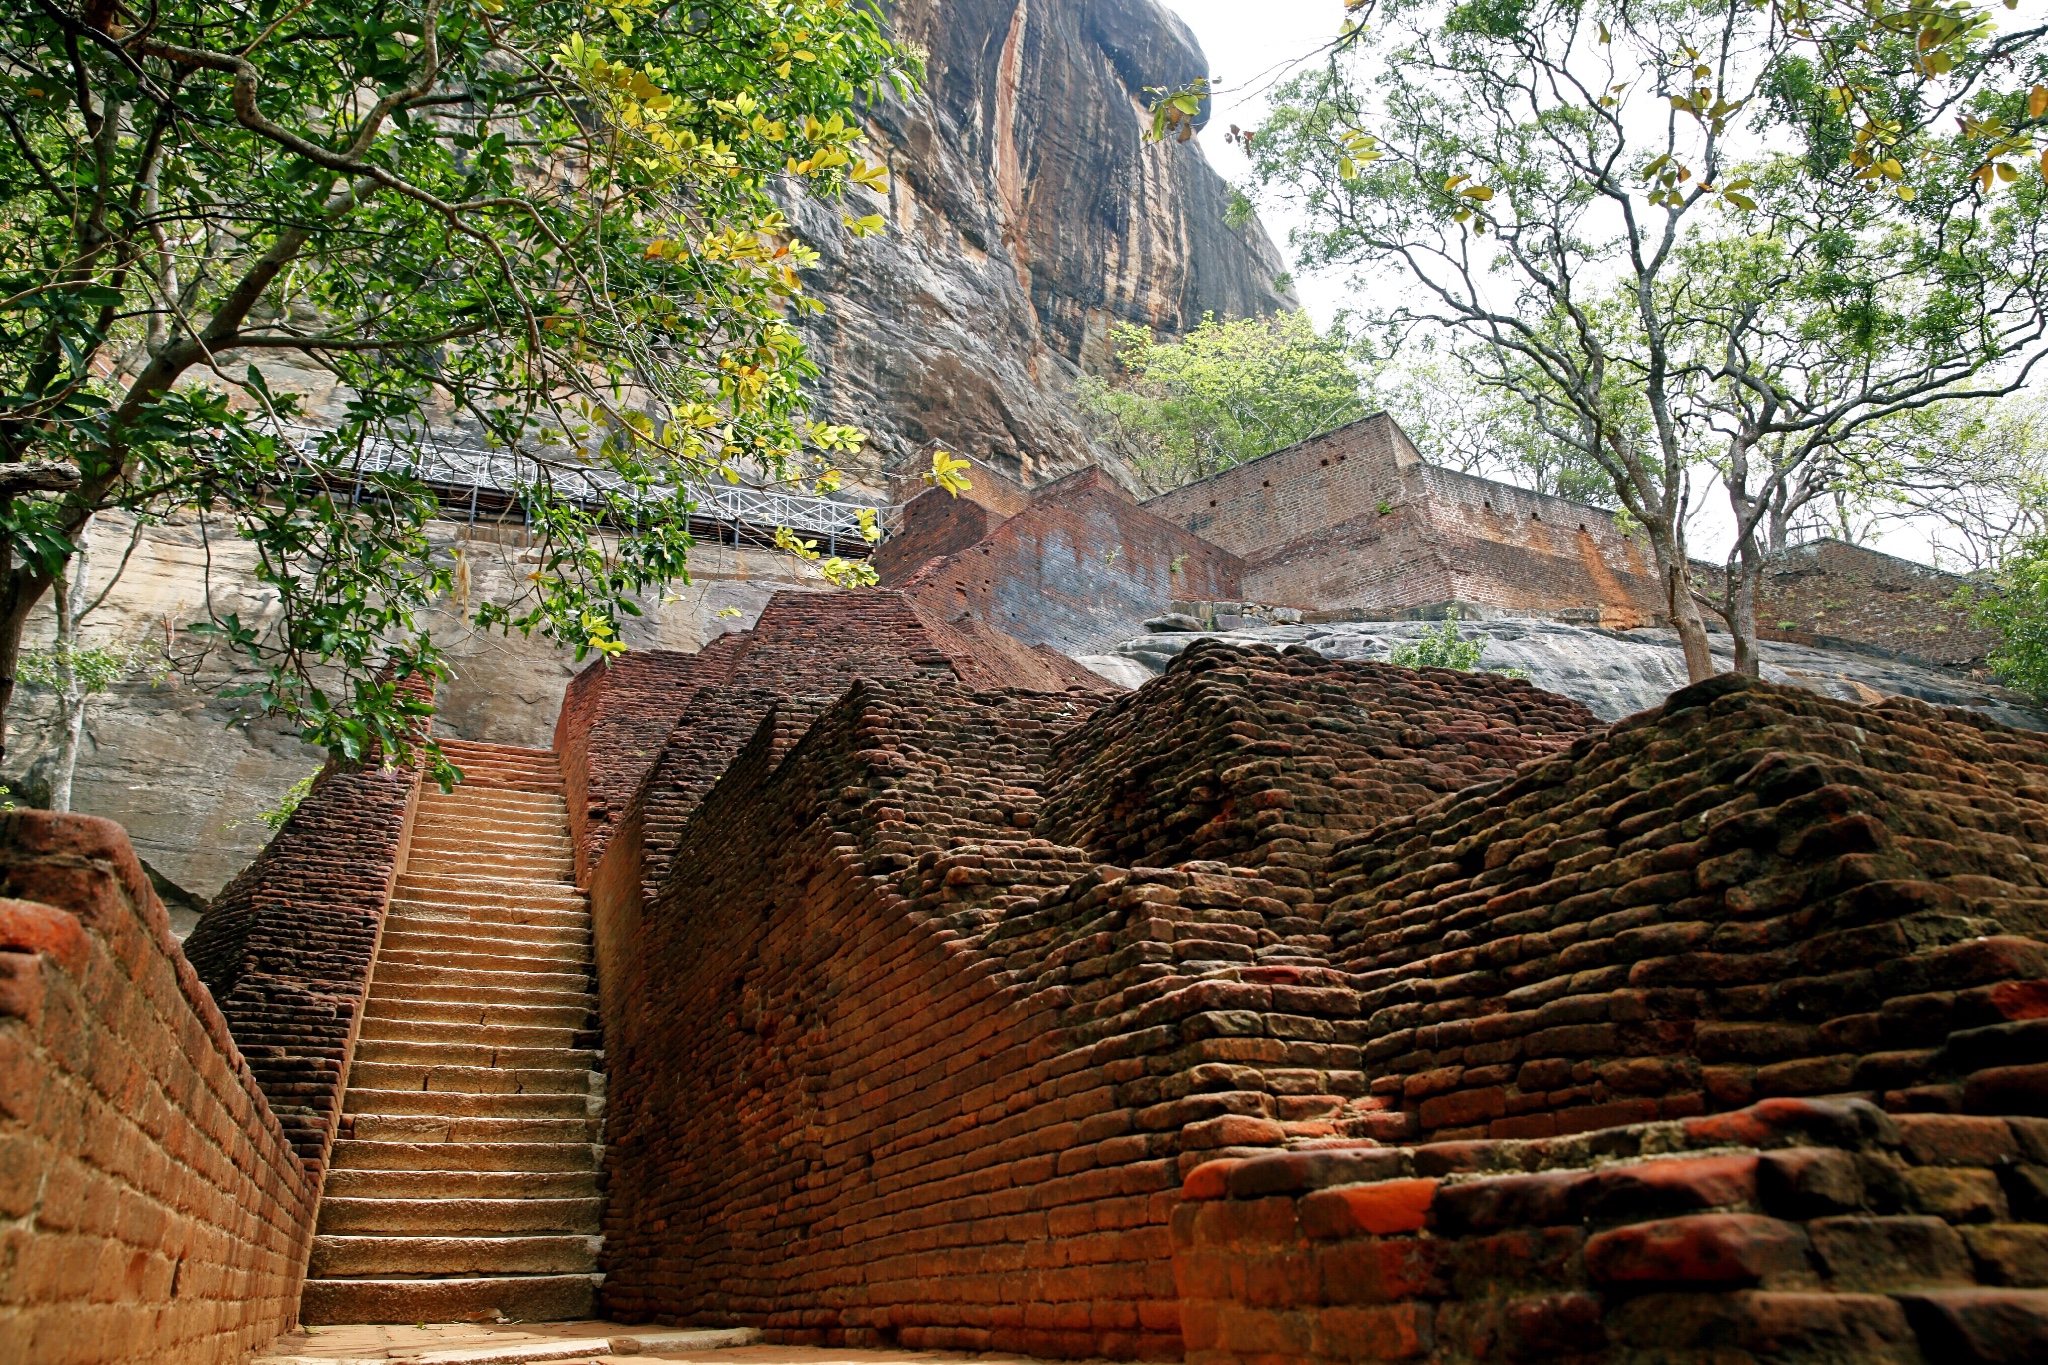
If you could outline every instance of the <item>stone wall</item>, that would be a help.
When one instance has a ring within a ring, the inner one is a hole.
[[[2048,1324],[2048,1119],[1884,1113],[1864,1100],[1771,1100],[1733,1113],[1604,1131],[1593,1138],[1443,1143],[1408,1148],[1338,1147],[1207,1163],[1188,1176],[1174,1223],[1175,1265],[1189,1365],[1252,1365],[1370,1360],[1650,1362],[1847,1361],[1908,1365],[2040,1359]]]
[[[419,782],[417,766],[386,769],[374,759],[360,766],[330,765],[255,861],[226,887],[185,942],[185,953],[218,1004],[230,1031],[299,1156],[315,1171],[325,1166],[394,882],[404,865]]]
[[[231,1365],[293,1325],[313,1223],[319,1178],[295,1154],[211,997],[178,950],[163,908],[119,827],[102,819],[23,812],[7,816],[0,831],[0,1021],[0,1312],[0,1359],[44,1365],[78,1365],[155,1360]]]
[[[1757,611],[1760,636],[1823,645],[1845,642],[1952,667],[1979,667],[1998,642],[1998,633],[1972,622],[1966,605],[1986,589],[1983,583],[1830,538],[1788,548],[1768,560]]]

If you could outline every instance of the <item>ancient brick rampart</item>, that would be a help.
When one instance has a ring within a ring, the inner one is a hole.
[[[1767,560],[1757,608],[1758,632],[1765,637],[1823,645],[1851,644],[1953,667],[1978,667],[1998,642],[1998,632],[1973,623],[1966,605],[1988,589],[1980,582],[1830,538],[1788,548]]]
[[[105,820],[24,811],[6,817],[0,832],[0,1153],[0,1359],[46,1365],[81,1365],[148,1360],[232,1364],[292,1325],[319,1193],[317,1175],[301,1162],[230,1035],[227,1023],[173,940],[167,916],[120,829]]]
[[[1244,597],[1316,610],[1435,614],[1454,607],[1468,614],[1565,615],[1617,628],[1650,624],[1664,609],[1647,546],[1619,532],[1609,512],[1422,462],[1405,436],[1386,414],[1378,414],[1153,498],[1143,506],[1240,556]]]
[[[1702,1361],[1982,1362],[2036,1360],[2048,1333],[2048,1207],[2048,1119],[1884,1113],[1865,1100],[1772,1100],[1732,1113],[1617,1129],[1573,1139],[1439,1143],[1409,1148],[1335,1148],[1212,1162],[1190,1173],[1174,1222],[1175,1263],[1189,1365],[1273,1365],[1370,1360],[1643,1362]]]
[[[1163,680],[1108,705],[1056,745],[1042,832],[1109,862],[1166,867],[1192,858],[1290,866],[1303,887],[1342,837],[1477,782],[1508,777],[1519,763],[1560,752],[1597,721],[1579,704],[1497,675],[1326,661],[1305,649],[1278,656],[1197,645]]]
[[[700,653],[635,652],[614,663],[596,662],[571,682],[556,732],[555,750],[563,766],[579,882],[631,884],[638,874],[599,872],[608,844],[627,819],[638,794],[667,751],[693,748],[697,726],[749,734],[766,709],[766,701],[745,699],[750,689],[764,697],[793,694],[836,696],[856,678],[955,677],[981,687],[1020,686],[1057,692],[1071,686],[1107,689],[1099,679],[1052,650],[1032,648],[977,621],[946,620],[910,596],[892,590],[838,593],[777,593],[751,630],[724,636]],[[736,748],[729,734],[711,743],[719,764],[688,759],[711,780]],[[705,688],[739,689],[717,700],[700,695]]]
[[[300,1156],[317,1168],[326,1161],[393,883],[402,867],[418,785],[417,766],[387,769],[373,761],[360,766],[328,765],[297,809],[253,863],[228,884],[184,944],[185,954],[221,1009],[229,1028]]]
[[[1170,1357],[1201,1294],[1171,1288],[1169,1224],[1186,1176],[1206,1160],[1339,1145],[1418,1162],[1400,1143],[1492,1143],[1504,1152],[1606,1153],[1570,1137],[1645,1122],[1675,1124],[1781,1097],[1854,1096],[1875,1114],[2048,1114],[2048,963],[2035,854],[2048,837],[2048,741],[1912,702],[1863,707],[1735,678],[1714,679],[1612,729],[1518,681],[1201,644],[1131,697],[980,691],[933,679],[862,680],[840,698],[706,698],[731,714],[767,707],[718,779],[682,760],[684,732],[642,800],[631,914],[615,920],[605,982],[609,1058],[607,1304],[618,1315],[757,1324],[789,1340]],[[1468,1279],[1447,1296],[1403,1292],[1414,1323],[1479,1290]],[[1223,1299],[1265,1311],[1282,1291],[1240,1277]]]

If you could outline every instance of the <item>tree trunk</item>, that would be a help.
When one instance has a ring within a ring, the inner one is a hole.
[[[55,813],[69,813],[88,697],[77,673],[76,654],[80,641],[80,619],[89,603],[91,516],[77,538],[78,551],[56,583],[57,634],[55,644],[55,659],[63,733],[56,771],[51,780],[50,810]]]
[[[1736,557],[1730,562],[1728,588],[1729,596],[1728,623],[1734,638],[1734,672],[1760,678],[1760,661],[1757,637],[1756,596],[1762,573],[1762,557],[1753,535],[1740,538]]]
[[[1664,584],[1669,618],[1678,635],[1686,664],[1689,683],[1702,681],[1714,675],[1715,669],[1704,626],[1692,594],[1689,565],[1678,538],[1665,528],[1650,526],[1649,530],[1652,547]]]

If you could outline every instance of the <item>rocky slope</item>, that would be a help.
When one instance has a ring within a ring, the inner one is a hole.
[[[937,443],[987,460],[1027,479],[1071,471],[1089,458],[1069,394],[1074,374],[1105,362],[1109,323],[1127,320],[1173,334],[1194,326],[1206,311],[1234,317],[1272,311],[1291,302],[1273,289],[1284,262],[1256,222],[1235,230],[1224,219],[1231,192],[1194,144],[1145,145],[1144,88],[1176,86],[1207,72],[1207,62],[1185,25],[1151,0],[900,0],[891,17],[897,36],[930,51],[925,89],[910,102],[887,98],[869,112],[873,143],[893,171],[888,196],[857,195],[847,210],[883,214],[887,235],[851,241],[830,205],[792,204],[793,217],[824,256],[812,280],[829,311],[806,324],[807,338],[824,373],[816,388],[826,415],[872,432],[870,477]]]
[[[1647,629],[1623,632],[1536,619],[1462,622],[1462,636],[1485,641],[1480,668],[1519,670],[1535,687],[1577,700],[1603,721],[1614,721],[1662,704],[1670,693],[1687,685],[1686,672],[1674,631]],[[1892,695],[1973,709],[2020,729],[2048,729],[2048,717],[2023,697],[1959,670],[1850,650],[1764,640],[1760,646],[1765,681],[1799,686],[1840,700],[1867,703]],[[1441,628],[1426,622],[1380,621],[1298,625],[1259,625],[1233,631],[1153,633],[1123,642],[1113,653],[1079,660],[1099,674],[1126,686],[1141,686],[1197,640],[1216,639],[1283,650],[1300,645],[1328,659],[1385,660],[1393,649]],[[1719,668],[1732,666],[1730,639],[1726,634],[1709,637]]]

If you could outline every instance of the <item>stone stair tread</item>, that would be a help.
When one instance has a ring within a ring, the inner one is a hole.
[[[438,1147],[467,1144],[490,1148],[508,1144],[534,1144],[566,1146],[593,1146],[601,1138],[597,1119],[589,1117],[559,1118],[474,1116],[464,1117],[388,1114],[355,1114],[351,1119],[352,1141]],[[458,1154],[441,1158],[476,1170],[474,1154]],[[517,1160],[532,1161],[532,1156],[520,1155]],[[596,1156],[590,1157],[594,1169]]]
[[[310,1324],[473,1321],[500,1318],[527,1321],[559,1321],[593,1318],[602,1274],[421,1278],[360,1277],[307,1280],[301,1301],[300,1321]]]
[[[438,1171],[457,1169],[476,1171],[596,1171],[600,1166],[602,1149],[597,1143],[566,1141],[495,1141],[475,1140],[420,1142],[340,1139],[333,1144],[333,1170]]]
[[[575,1048],[577,1036],[587,1030],[571,1026],[480,1025],[470,1021],[422,1021],[409,1017],[399,1018],[365,1015],[359,1034],[360,1041],[398,1042],[548,1049]]]
[[[597,1007],[596,996],[586,989],[551,988],[544,990],[478,985],[441,985],[425,982],[398,982],[379,988],[374,982],[369,1000],[373,1003],[411,1001],[423,1004],[482,1005],[496,1007],[573,1008],[594,1011]]]
[[[474,1067],[496,1070],[572,1070],[590,1072],[601,1064],[601,1053],[594,1049],[504,1046],[484,1042],[361,1039],[355,1055],[356,1062]]]
[[[421,1023],[463,1023],[478,1027],[506,1026],[583,1028],[592,1017],[587,1006],[578,1004],[540,1005],[517,1002],[495,1003],[426,1001],[395,995],[372,998],[365,1012],[365,1021],[404,1019]]]
[[[423,1093],[446,1092],[481,1095],[601,1094],[597,1073],[577,1068],[500,1068],[471,1065],[358,1061],[353,1064],[348,1083],[383,1090],[401,1089]]]
[[[459,1234],[503,1232],[596,1233],[601,1228],[603,1199],[596,1196],[580,1198],[506,1198],[387,1199],[323,1196],[317,1230],[324,1233],[383,1232],[414,1234]]]
[[[539,1171],[523,1168],[514,1170],[486,1171],[457,1169],[405,1170],[338,1168],[329,1171],[324,1188],[325,1196],[374,1199],[482,1198],[492,1199],[549,1198],[593,1198],[599,1195],[596,1170]]]
[[[413,1088],[397,1091],[381,1090],[352,1083],[343,1099],[344,1112],[418,1116],[463,1117],[489,1116],[547,1118],[572,1118],[593,1115],[601,1097],[586,1093],[495,1093],[452,1091],[426,1091]]]
[[[602,1238],[581,1233],[468,1237],[319,1234],[314,1238],[309,1273],[318,1278],[412,1275],[545,1274],[594,1272]]]

